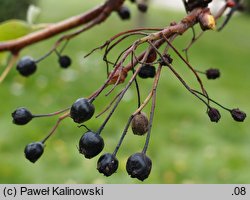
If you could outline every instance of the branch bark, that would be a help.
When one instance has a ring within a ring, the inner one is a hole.
[[[54,36],[60,33],[67,31],[85,24],[93,22],[91,25],[91,27],[100,23],[106,20],[112,12],[118,10],[120,6],[124,3],[125,0],[107,0],[105,3],[89,11],[84,13],[77,16],[74,16],[70,18],[60,22],[50,25],[47,27],[41,30],[32,33],[17,39],[12,40],[0,43],[0,52],[6,51],[10,51],[14,54],[18,52],[25,47],[38,42],[45,40]]]

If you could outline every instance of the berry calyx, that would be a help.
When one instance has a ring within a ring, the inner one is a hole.
[[[208,79],[216,79],[220,77],[220,71],[217,69],[211,69],[213,68],[206,70],[206,75]]]
[[[104,142],[102,137],[97,133],[95,133],[91,131],[88,131],[80,138],[79,143],[79,152],[85,156],[85,158],[87,158],[89,159],[94,157],[100,153],[103,150],[104,146]]]
[[[149,122],[147,117],[145,113],[138,113],[137,116],[136,114],[132,120],[131,125],[132,130],[135,135],[144,135],[148,130],[148,126]]]
[[[129,8],[125,6],[121,6],[119,10],[117,12],[119,16],[122,20],[126,20],[130,19],[131,16]]]
[[[110,176],[114,173],[115,173],[118,167],[118,161],[116,157],[115,156],[115,155],[108,153],[104,154],[98,159],[97,165],[97,168],[99,172],[104,174],[106,176]]]
[[[242,111],[237,108],[238,109],[233,109],[230,111],[231,115],[235,121],[242,122],[244,121],[246,117],[246,113]]]
[[[143,153],[136,153],[132,155],[128,158],[126,165],[126,168],[127,172],[132,178],[136,178],[142,181],[146,179],[149,175],[152,167],[152,163],[149,157],[148,157]]]
[[[95,107],[94,106],[88,99],[84,98],[79,98],[81,99],[77,99],[73,105],[71,106],[70,113],[71,118],[77,123],[82,123],[90,119],[93,115],[95,111]]]
[[[162,57],[166,60],[164,60],[161,58],[158,59],[158,62],[161,64],[159,65],[166,66],[168,65],[166,64],[170,64],[174,61],[173,60],[169,54],[164,54]]]
[[[60,56],[58,61],[61,67],[64,68],[68,68],[71,64],[71,58],[69,56],[65,55],[61,56]]]
[[[12,115],[13,120],[12,120],[14,124],[20,125],[24,125],[28,123],[28,122],[32,120],[33,116],[31,112],[25,108],[21,107],[23,108],[19,108],[14,111],[11,115]]]
[[[156,70],[154,66],[146,64],[144,65],[140,68],[139,74],[138,72],[138,76],[145,79],[148,78],[154,78],[155,74],[156,74]]]
[[[221,116],[218,110],[214,108],[210,107],[208,110],[208,112],[207,112],[209,117],[212,122],[218,122],[220,120]]]
[[[31,143],[26,146],[24,151],[25,155],[25,156],[30,162],[34,163],[40,158],[44,151],[44,144],[41,142],[33,142],[35,143]]]
[[[32,74],[36,71],[37,68],[36,63],[33,58],[29,57],[30,56],[26,56],[24,57],[17,63],[17,67],[16,68],[19,72],[22,75],[26,77]]]

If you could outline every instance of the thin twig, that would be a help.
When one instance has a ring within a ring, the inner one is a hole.
[[[69,110],[71,108],[67,108],[65,109],[51,113],[45,114],[34,114],[36,115],[33,114],[32,116],[37,118],[42,117],[49,117],[57,115],[65,112]]]
[[[1,84],[8,74],[16,62],[19,56],[18,54],[14,54],[12,55],[11,56],[11,57],[8,62],[8,64],[2,73],[0,77],[0,84]]]
[[[147,150],[149,143],[152,127],[153,119],[155,110],[156,100],[156,92],[159,81],[161,71],[162,67],[163,66],[159,65],[155,78],[155,79],[152,91],[152,104],[150,114],[149,125],[145,144],[143,149],[142,152],[143,153],[145,154]]]
[[[41,142],[44,143],[55,133],[55,131],[58,127],[61,122],[61,121],[70,116],[70,113],[68,113],[70,112],[66,113],[60,117],[58,119],[56,123],[49,133]]]

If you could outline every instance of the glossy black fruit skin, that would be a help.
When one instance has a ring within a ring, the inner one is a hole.
[[[94,157],[97,155],[103,150],[104,146],[104,141],[102,137],[98,134],[91,131],[88,131],[80,138],[79,143],[79,152],[85,156],[85,157],[89,159]]]
[[[16,68],[19,72],[22,75],[26,77],[29,76],[35,72],[37,68],[36,64],[33,58],[27,56],[23,57],[17,64],[17,67]]]
[[[119,16],[122,20],[129,20],[131,17],[130,11],[128,7],[124,6],[120,7],[120,8],[117,12]]]
[[[26,146],[24,151],[25,155],[25,156],[30,162],[34,163],[40,158],[44,151],[44,144],[40,142],[33,142],[35,143],[31,143]]]
[[[142,78],[146,79],[147,78],[154,78],[155,74],[156,74],[156,70],[155,67],[147,64],[145,65],[143,65],[140,70],[138,74],[139,77]]]
[[[64,56],[60,56],[58,61],[61,67],[64,68],[68,68],[71,64],[71,58],[69,56],[65,55]]]
[[[211,121],[214,122],[218,122],[220,120],[221,116],[218,110],[214,108],[209,108],[208,113],[208,115]]]
[[[132,178],[136,178],[142,181],[146,179],[149,175],[151,171],[152,165],[152,163],[149,157],[148,157],[143,153],[136,153],[132,155],[128,158],[126,165],[126,168],[127,172]]]
[[[28,123],[28,122],[32,120],[33,117],[30,111],[25,108],[21,107],[23,108],[19,108],[17,109],[12,113],[13,123],[19,125],[24,125]]]
[[[108,153],[104,154],[98,159],[97,165],[97,168],[99,172],[104,174],[106,176],[110,176],[114,173],[115,173],[118,167],[118,161],[116,157],[112,154]]]
[[[77,99],[73,105],[71,106],[70,113],[71,118],[77,123],[82,123],[90,119],[93,115],[95,111],[95,107],[94,106],[89,100],[84,98],[79,98],[81,99]]]

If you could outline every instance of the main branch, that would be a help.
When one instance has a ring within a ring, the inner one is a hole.
[[[89,11],[77,16],[74,16],[70,18],[60,22],[51,25],[41,30],[32,33],[20,38],[0,43],[0,52],[5,51],[9,51],[13,53],[13,54],[18,52],[25,47],[38,42],[45,40],[54,36],[60,33],[67,31],[85,24],[92,23],[91,27],[104,21],[105,21],[112,12],[118,10],[120,6],[124,3],[125,0],[107,0],[105,3]]]

